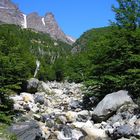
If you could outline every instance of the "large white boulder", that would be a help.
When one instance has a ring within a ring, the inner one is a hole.
[[[92,140],[97,140],[99,139],[104,140],[109,140],[109,138],[106,133],[105,130],[96,128],[97,127],[94,127],[91,121],[87,121],[81,129],[85,132],[86,132],[87,136],[90,138],[92,138]]]
[[[38,92],[40,92],[51,93],[51,89],[49,85],[49,84],[46,83],[42,81],[40,81],[38,85],[38,90],[37,88]]]
[[[128,94],[128,91],[122,90],[120,90],[120,91],[109,94],[105,96],[101,102],[99,102],[99,103],[96,107],[93,112],[93,120],[96,121],[100,122],[104,120],[106,120],[116,112],[118,108],[119,108],[123,105],[127,103],[133,103],[132,99],[131,98]]]

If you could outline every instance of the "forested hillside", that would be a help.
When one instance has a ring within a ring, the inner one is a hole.
[[[52,68],[52,66],[56,60],[65,57],[70,53],[71,47],[71,46],[67,44],[60,41],[53,40],[49,35],[44,34],[35,32],[28,29],[23,29],[20,27],[13,25],[0,25],[0,94],[0,104],[0,111],[3,111],[9,113],[9,110],[13,109],[12,108],[11,101],[7,98],[9,95],[17,93],[22,90],[22,86],[24,82],[25,81],[29,78],[33,77],[34,76],[34,72],[36,68],[36,60],[39,60],[41,64],[38,72],[36,77],[43,80],[55,80],[56,78],[57,69]],[[1,117],[2,120],[6,117]]]
[[[110,28],[105,28],[107,32],[103,33],[99,30],[99,34],[96,34],[95,30],[93,30],[89,31],[82,36],[81,37],[77,42],[77,44],[82,44],[85,49],[79,53],[71,56],[67,61],[67,65],[66,74],[69,78],[71,80],[78,82],[84,82],[88,86],[92,86],[93,90],[91,91],[93,92],[91,96],[94,94],[97,94],[97,96],[103,96],[108,93],[119,90],[120,89],[124,89],[128,90],[134,95],[139,98],[140,69],[140,63],[139,65],[140,59],[139,53],[140,51],[140,30],[139,28],[133,31],[129,31],[125,29],[121,29],[114,27],[108,27]],[[90,36],[94,35],[94,37]]]
[[[1,65],[0,72],[1,81],[0,84],[0,91],[4,91],[8,89],[16,89],[21,88],[17,85],[20,85],[22,80],[24,80],[30,77],[33,77],[36,66],[36,60],[38,60],[41,62],[41,66],[39,72],[37,76],[39,78],[43,78],[44,80],[49,79],[49,74],[46,73],[50,71],[50,66],[59,58],[65,57],[69,54],[71,47],[69,45],[59,41],[56,41],[51,38],[47,35],[40,33],[36,33],[30,30],[23,29],[17,26],[13,25],[1,25],[0,28],[0,58]],[[55,73],[53,78],[55,79]]]

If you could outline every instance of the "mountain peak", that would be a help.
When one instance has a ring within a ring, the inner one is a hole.
[[[4,8],[5,6],[5,8],[14,9],[18,9],[18,6],[15,4],[11,2],[13,1],[9,0],[0,0],[0,8]]]
[[[0,22],[4,23],[13,24],[19,25],[24,28],[30,28],[34,30],[49,34],[52,38],[56,40],[60,40],[69,44],[73,44],[73,42],[71,38],[67,37],[60,27],[55,19],[55,17],[53,13],[51,12],[46,13],[44,17],[39,16],[37,12],[34,12],[28,15],[27,16],[20,11],[17,5],[13,4],[11,0],[0,0]]]
[[[48,16],[53,17],[54,19],[54,14],[51,12],[47,12],[45,16],[45,17]]]

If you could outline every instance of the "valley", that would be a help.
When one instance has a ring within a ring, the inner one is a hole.
[[[117,1],[119,6],[111,8],[115,14],[115,22],[111,22],[109,26],[97,28],[93,28],[86,31],[77,39],[65,34],[57,22],[53,13],[49,12],[42,16],[35,12],[25,15],[19,8],[19,7],[10,0],[1,0],[0,3],[0,140],[140,140],[140,62],[140,21],[139,23],[140,0],[131,2],[129,0]]]

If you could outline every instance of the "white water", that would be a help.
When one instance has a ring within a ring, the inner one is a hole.
[[[40,66],[40,61],[38,60],[36,60],[36,68],[34,73],[34,77],[36,77],[38,71]]]
[[[27,28],[27,18],[25,17],[28,17],[24,14],[23,13],[24,20],[22,24],[23,28]]]
[[[42,22],[45,27],[45,22],[43,17],[42,19]]]

